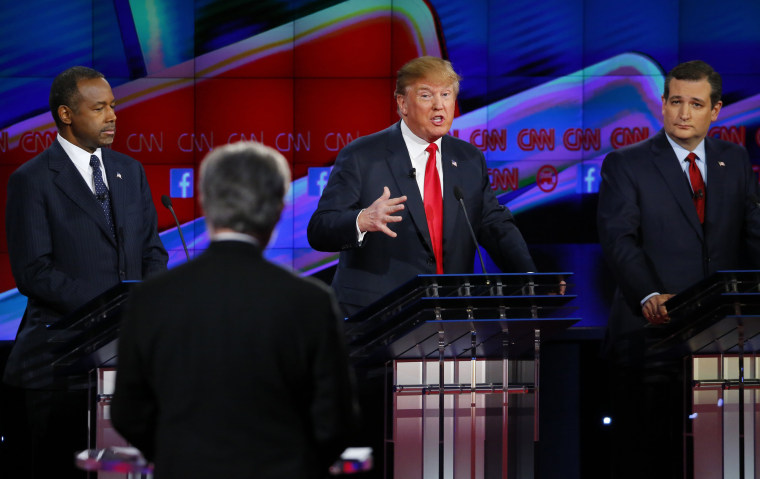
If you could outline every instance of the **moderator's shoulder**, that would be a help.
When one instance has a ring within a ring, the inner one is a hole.
[[[318,279],[307,276],[301,276],[291,272],[287,271],[292,279],[292,286],[287,289],[294,293],[293,297],[297,297],[302,304],[328,304],[333,301],[333,292],[330,286]]]

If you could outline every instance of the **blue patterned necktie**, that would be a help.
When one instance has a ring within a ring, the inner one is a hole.
[[[103,210],[106,220],[111,232],[112,236],[115,237],[115,232],[112,217],[111,205],[109,192],[104,182],[100,166],[100,162],[97,156],[92,155],[90,159],[90,165],[93,170],[93,177],[95,189],[95,197]]]

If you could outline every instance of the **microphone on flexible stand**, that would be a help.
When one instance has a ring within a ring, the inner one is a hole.
[[[476,237],[467,213],[461,188],[457,184],[453,190],[455,198],[457,199],[461,206],[464,213],[466,222],[467,224],[473,240],[479,257],[483,274],[486,274],[486,271],[483,258],[480,250],[478,244]],[[487,279],[487,283],[489,282]]]
[[[409,172],[408,174],[409,178],[413,179],[416,178],[416,169],[414,168],[412,168]]]
[[[166,195],[162,195],[161,201],[163,205],[170,211],[172,215],[175,220],[182,244],[188,261],[190,259],[187,247],[181,228],[180,224],[174,210],[172,206],[171,199]]]

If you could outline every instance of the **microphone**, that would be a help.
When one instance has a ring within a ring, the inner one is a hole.
[[[703,189],[699,189],[694,193],[694,197],[698,199],[702,199],[704,197],[704,193]]]
[[[457,185],[455,185],[453,190],[455,198],[457,199],[461,206],[464,213],[466,222],[467,224],[473,240],[479,257],[483,274],[487,274],[486,273],[484,262],[481,251],[480,251],[477,240],[466,210],[463,195],[461,188]]]
[[[102,193],[100,194],[96,194],[96,197],[98,201],[102,203],[103,202],[107,199],[106,198],[107,193]]]
[[[182,244],[183,245],[187,260],[189,261],[189,255],[186,243],[181,229],[180,224],[173,208],[170,198],[166,195],[162,195],[161,201],[164,207],[166,207],[171,213],[175,220]]]
[[[414,179],[416,178],[416,170],[417,169],[413,168],[409,171],[408,177]]]

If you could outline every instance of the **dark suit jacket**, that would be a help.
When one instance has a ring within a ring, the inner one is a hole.
[[[705,224],[700,225],[693,202],[689,183],[664,132],[660,132],[650,139],[610,153],[603,162],[598,211],[598,230],[604,255],[615,275],[619,289],[613,302],[609,326],[610,339],[614,340],[622,335],[641,330],[646,323],[641,313],[641,300],[652,292],[676,294],[718,270],[751,268],[760,264],[760,211],[757,207],[757,179],[751,169],[747,151],[735,144],[709,137],[705,141],[707,170]]]
[[[112,420],[119,433],[155,461],[157,478],[321,478],[346,445],[346,439],[356,420],[356,410],[340,318],[335,301],[328,288],[309,278],[300,278],[264,260],[258,247],[239,241],[213,242],[199,258],[135,287],[122,324],[115,395],[111,406]]]
[[[110,192],[115,228],[118,238],[112,237],[100,205],[59,142],[55,140],[49,148],[17,169],[9,178],[6,211],[6,228],[12,273],[19,291],[28,298],[27,308],[5,371],[5,382],[24,387],[41,387],[49,385],[49,368],[38,369],[39,364],[49,362],[47,342],[49,335],[46,327],[123,280],[139,280],[152,273],[165,270],[168,256],[157,234],[157,215],[142,165],[130,157],[106,148],[101,150]]]
[[[436,268],[422,200],[416,181],[410,174],[412,163],[401,133],[400,122],[387,129],[353,141],[340,152],[316,210],[308,226],[308,238],[312,247],[321,251],[340,251],[340,259],[333,282],[337,297],[347,311],[370,304],[418,274],[435,274]],[[469,273],[473,271],[475,247],[459,202],[454,197],[454,187],[459,186],[463,193],[468,215],[479,243],[484,246],[498,267],[506,272],[536,271],[526,244],[509,210],[500,204],[492,191],[483,154],[473,145],[450,136],[443,136],[441,146],[443,177],[443,245],[444,273]],[[360,210],[369,206],[382,194],[384,185],[389,187],[392,197],[407,195],[405,209],[400,212],[402,222],[388,224],[399,236],[392,238],[381,232],[368,233],[361,245],[357,244],[356,218]]]

